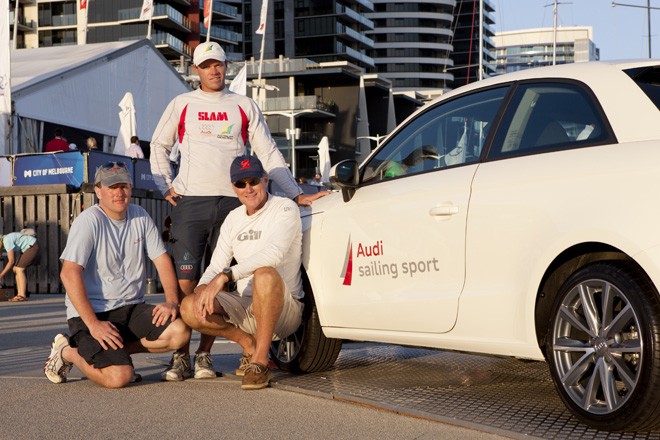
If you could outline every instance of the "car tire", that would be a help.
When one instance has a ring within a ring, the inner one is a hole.
[[[303,313],[301,325],[296,332],[284,339],[272,342],[270,349],[270,356],[280,370],[298,374],[318,372],[327,370],[332,367],[338,356],[342,345],[342,339],[326,338],[322,330],[310,284],[303,271],[303,287],[305,292]]]
[[[564,283],[555,299],[549,322],[546,343],[546,354],[554,383],[562,400],[575,416],[594,428],[613,431],[650,429],[660,422],[660,305],[657,289],[643,276],[629,265],[609,263],[595,263],[578,270]]]

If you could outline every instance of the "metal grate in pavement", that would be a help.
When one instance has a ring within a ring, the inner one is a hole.
[[[400,413],[441,421],[517,438],[570,439],[660,439],[660,431],[643,433],[611,433],[595,430],[581,423],[566,410],[555,390],[546,364],[542,362],[528,362],[512,359],[376,344],[345,344],[338,360],[331,371],[300,376],[281,374],[275,375],[275,386],[293,391],[326,395],[333,398],[366,404]]]

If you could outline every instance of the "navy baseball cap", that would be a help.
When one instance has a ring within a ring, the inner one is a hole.
[[[265,174],[264,169],[259,159],[254,154],[249,156],[240,156],[235,158],[232,163],[230,169],[230,177],[232,184],[246,178],[257,177],[262,178]]]

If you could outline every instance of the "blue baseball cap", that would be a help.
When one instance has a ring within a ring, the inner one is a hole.
[[[230,177],[232,184],[246,178],[257,177],[262,178],[265,174],[264,169],[259,159],[254,154],[249,156],[240,156],[235,158],[232,163],[230,169]]]

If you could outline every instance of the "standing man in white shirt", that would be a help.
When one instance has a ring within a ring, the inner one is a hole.
[[[258,158],[254,156],[242,156],[232,162],[230,174],[233,188],[242,205],[230,212],[220,230],[220,236],[209,266],[201,278],[194,295],[184,298],[180,311],[185,322],[200,333],[223,337],[242,345],[242,356],[236,374],[243,377],[242,388],[248,390],[266,388],[272,376],[268,358],[270,343],[275,338],[284,338],[295,332],[301,322],[303,307],[302,298],[304,294],[301,281],[302,227],[298,207],[291,199],[270,195],[267,191],[268,178]],[[237,264],[231,265],[233,259]]]
[[[200,89],[180,95],[173,99],[165,110],[152,138],[150,161],[154,181],[165,197],[174,207],[171,214],[171,227],[172,255],[177,273],[181,296],[191,295],[197,285],[201,272],[205,250],[214,248],[220,226],[229,212],[240,205],[229,178],[230,165],[234,158],[245,155],[248,142],[270,176],[288,197],[299,205],[310,205],[313,200],[328,193],[305,195],[297,184],[270,134],[268,127],[258,106],[251,98],[231,92],[225,87],[226,57],[224,50],[215,42],[200,43],[194,51],[193,62],[200,79]],[[214,338],[203,334],[194,361],[195,379],[216,377],[210,354]],[[173,355],[170,367],[162,376],[164,380],[182,380],[192,376],[188,344]],[[172,179],[169,156],[175,142],[179,144],[180,166],[176,178]]]
[[[144,154],[139,143],[139,138],[136,136],[132,136],[130,140],[131,144],[126,149],[125,155],[132,158],[144,159]]]

